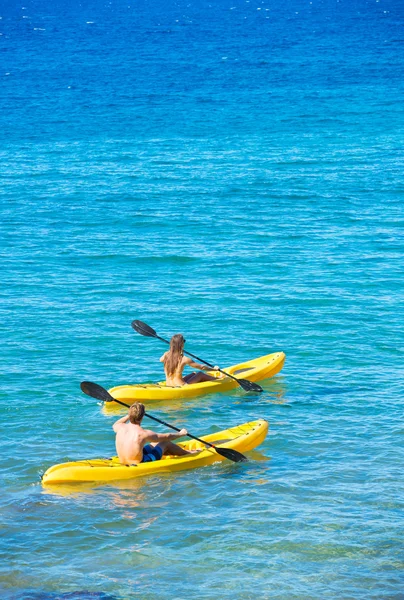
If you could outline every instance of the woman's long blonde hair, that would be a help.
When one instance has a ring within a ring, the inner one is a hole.
[[[185,340],[182,334],[175,334],[170,341],[170,348],[166,355],[164,359],[164,364],[167,376],[173,376],[183,356],[183,351]]]

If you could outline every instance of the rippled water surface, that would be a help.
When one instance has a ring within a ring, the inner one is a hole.
[[[403,6],[394,0],[338,2],[271,1],[157,2],[54,3],[29,0],[25,3],[5,3],[0,10],[1,321],[2,348],[1,437],[2,473],[0,595],[7,600],[213,599],[234,600],[403,599],[403,578],[403,260]],[[114,453],[113,421],[123,413],[106,414],[98,402],[81,394],[79,383],[86,378],[106,386],[160,379],[163,343],[135,335],[129,324],[136,318],[145,320],[164,337],[183,331],[190,351],[223,367],[274,351],[286,352],[286,365],[259,396],[237,392],[147,407],[152,414],[199,435],[260,417],[270,420],[269,436],[245,464],[221,463],[198,470],[109,485],[43,489],[39,478],[51,464],[87,457],[110,456]]]

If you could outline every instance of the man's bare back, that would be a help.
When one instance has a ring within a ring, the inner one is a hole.
[[[116,433],[116,450],[121,463],[124,464],[138,464],[143,459],[143,446],[149,441],[147,434],[148,432],[139,425],[125,422],[119,423],[119,422],[114,426],[114,430]],[[127,422],[130,417],[126,417]]]
[[[116,449],[120,462],[125,465],[138,464],[142,462],[148,462],[152,460],[159,460],[165,454],[180,456],[194,453],[186,450],[177,445],[172,443],[173,440],[187,435],[187,430],[183,429],[177,433],[165,433],[161,434],[141,428],[141,423],[144,413],[144,405],[136,402],[129,408],[129,414],[123,417],[114,423],[113,429],[116,434]]]

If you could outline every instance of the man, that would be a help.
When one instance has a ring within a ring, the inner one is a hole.
[[[195,453],[199,451],[187,451],[171,441],[186,435],[188,430],[184,429],[177,433],[168,433],[160,434],[142,428],[141,424],[145,411],[145,407],[142,403],[136,402],[129,409],[128,414],[114,423],[113,429],[116,434],[116,448],[119,459],[122,464],[127,465],[136,464],[158,460],[162,458],[163,454],[182,456]]]

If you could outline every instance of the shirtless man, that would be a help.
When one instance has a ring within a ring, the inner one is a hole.
[[[158,460],[162,458],[163,454],[182,456],[190,454],[195,454],[196,451],[189,452],[177,445],[172,443],[173,440],[187,435],[187,430],[183,429],[177,433],[168,433],[160,434],[141,428],[141,422],[145,413],[145,408],[143,404],[136,402],[129,408],[128,414],[114,423],[113,429],[116,434],[116,448],[119,459],[122,464],[127,465],[136,464]]]

